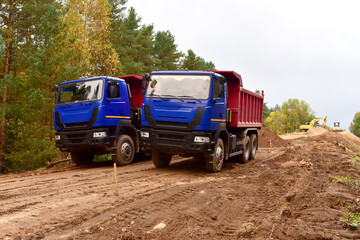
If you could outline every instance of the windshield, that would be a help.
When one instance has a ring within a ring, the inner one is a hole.
[[[153,97],[176,98],[204,99],[208,99],[209,95],[210,85],[211,79],[209,75],[152,75],[146,93],[146,97]]]
[[[57,104],[68,103],[88,101],[92,101],[99,100],[102,98],[102,92],[104,82],[103,79],[94,79],[96,80],[83,81],[72,83],[64,84],[60,86],[59,95],[57,100]]]

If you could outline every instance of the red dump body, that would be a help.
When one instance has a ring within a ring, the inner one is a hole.
[[[228,109],[231,109],[231,120],[229,124],[228,122],[228,127],[251,128],[249,127],[261,128],[262,124],[263,114],[263,104],[264,94],[260,95],[243,88],[242,80],[241,76],[237,73],[233,71],[213,71],[225,77],[227,81],[228,85],[228,96],[227,100],[228,104]]]
[[[124,79],[126,83],[130,85],[130,89],[132,97],[131,96],[130,103],[132,108],[141,108],[143,103],[143,96],[141,95],[142,83],[142,77],[137,75],[128,75],[126,76],[117,77],[123,79]]]

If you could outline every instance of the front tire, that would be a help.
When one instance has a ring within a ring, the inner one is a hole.
[[[212,157],[207,157],[206,162],[206,169],[210,172],[216,172],[220,171],[223,165],[225,153],[224,150],[224,146],[223,142],[221,138],[218,138],[218,139],[213,152]]]
[[[116,151],[115,155],[112,155],[112,158],[115,163],[119,165],[124,165],[132,163],[135,153],[135,148],[134,143],[130,136],[123,134],[124,135],[120,135],[117,141],[116,147]]]
[[[168,153],[160,152],[160,151],[156,149],[152,149],[152,154],[151,152],[153,162],[156,167],[159,168],[163,168],[168,167],[171,161],[172,155]]]
[[[70,151],[71,158],[73,163],[79,166],[82,165],[89,163],[91,163],[94,157],[94,153],[93,153],[90,151],[72,151],[71,153]]]

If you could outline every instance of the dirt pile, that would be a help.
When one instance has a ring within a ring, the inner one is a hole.
[[[285,140],[281,138],[275,133],[268,128],[264,126],[263,126],[261,130],[259,132],[259,146],[260,148],[279,147],[286,147],[288,144],[289,143]]]
[[[308,137],[306,132],[304,137],[285,141],[265,127],[259,132],[259,140],[261,145],[279,144],[283,147],[260,148],[255,159],[243,164],[231,160],[224,162],[223,171],[216,173],[207,173],[201,159],[174,157],[169,167],[165,169],[156,169],[151,161],[144,161],[117,168],[119,187],[119,196],[114,193],[114,171],[112,162],[95,163],[90,166],[65,168],[56,172],[44,171],[40,174],[19,174],[0,176],[0,239],[132,239],[287,239],[360,239],[360,228],[350,228],[351,217],[350,212],[360,214],[360,183],[360,162],[348,147],[358,143],[359,139],[349,134],[329,133]]]
[[[310,129],[306,132],[309,137],[312,137],[321,135],[329,133],[330,132],[326,129],[322,127],[314,127]]]
[[[360,149],[360,138],[353,134],[349,132],[342,132],[340,133],[336,133],[334,134],[338,134],[344,138],[346,142],[347,142],[351,145],[358,149]]]

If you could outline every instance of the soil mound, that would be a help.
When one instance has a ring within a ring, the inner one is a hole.
[[[277,147],[284,147],[288,145],[288,142],[285,140],[281,138],[275,133],[268,128],[264,126],[262,126],[262,128],[259,132],[259,146],[260,148]]]
[[[307,131],[307,135],[310,137],[322,135],[330,132],[326,129],[322,127],[314,127],[312,128]]]
[[[355,147],[355,149],[352,149],[357,151],[360,150],[360,138],[353,134],[349,132],[342,132],[340,133],[334,133],[337,135],[342,136],[342,137],[345,141],[346,142],[351,146]]]

